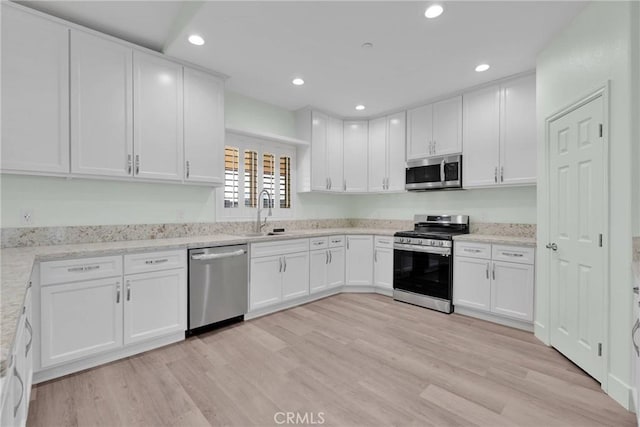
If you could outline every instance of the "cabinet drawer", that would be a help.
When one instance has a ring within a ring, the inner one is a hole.
[[[42,286],[54,284],[88,280],[118,276],[122,275],[123,271],[123,263],[122,256],[110,256],[108,257],[86,258],[80,259],[57,261],[42,262],[40,266],[40,282]]]
[[[375,236],[375,246],[381,248],[393,248],[393,237],[389,236]]]
[[[309,239],[296,239],[298,240],[293,240],[259,243],[251,244],[251,258],[280,255],[297,252],[309,251]]]
[[[321,249],[328,247],[328,243],[329,241],[328,237],[315,237],[317,238],[312,238],[309,240],[310,246],[310,250]]]
[[[341,235],[339,236],[330,236],[329,239],[329,247],[333,248],[334,247],[343,247],[345,243],[345,236]]]
[[[186,266],[186,250],[167,251],[124,255],[124,270],[125,274],[131,274],[165,270],[177,268],[181,268]]]
[[[514,262],[526,264],[534,264],[535,254],[535,248],[529,247],[522,247],[506,245],[493,245],[493,250],[492,257],[494,261],[499,261]]]
[[[471,257],[474,258],[491,259],[491,244],[484,243],[466,242],[454,242],[454,254],[457,256]]]

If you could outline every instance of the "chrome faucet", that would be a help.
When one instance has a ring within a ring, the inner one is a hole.
[[[271,199],[271,194],[267,189],[263,189],[258,195],[257,199],[258,203],[257,218],[255,226],[255,233],[261,233],[263,228],[266,226],[268,216],[272,216]],[[262,224],[261,217],[261,213],[262,209],[261,204],[262,202],[261,197],[263,193],[266,193],[268,197],[268,211],[267,218],[266,216]]]

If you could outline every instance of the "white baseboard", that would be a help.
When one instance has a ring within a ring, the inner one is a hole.
[[[634,391],[632,387],[612,374],[608,374],[607,390],[607,394],[626,409],[628,410],[632,410],[634,406]]]
[[[46,368],[34,373],[33,378],[33,384],[35,384],[57,378],[66,375],[91,368],[117,360],[131,356],[170,344],[185,340],[185,332],[179,332],[170,335],[117,350],[94,356],[73,362],[69,362],[62,365]]]
[[[454,313],[460,314],[488,321],[523,330],[530,332],[534,332],[534,327],[532,323],[508,318],[487,313],[464,307],[454,306]]]

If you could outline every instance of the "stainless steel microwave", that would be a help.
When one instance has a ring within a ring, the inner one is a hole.
[[[406,175],[406,183],[405,188],[409,191],[421,191],[443,189],[462,189],[462,155],[453,155],[451,156],[434,157],[426,159],[412,160],[407,162]]]

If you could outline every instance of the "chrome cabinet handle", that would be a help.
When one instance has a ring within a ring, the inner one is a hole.
[[[279,273],[283,272],[282,271],[283,265],[282,261],[282,257],[280,257],[279,260]]]
[[[149,265],[158,264],[164,263],[170,261],[167,259],[157,259],[155,260],[147,260],[146,259],[145,264]]]
[[[130,281],[128,281],[126,282],[127,288],[127,301],[130,301],[131,299],[131,292]]]
[[[344,179],[343,182],[343,191],[347,191],[347,186],[346,179]]]
[[[492,270],[492,277],[494,281],[496,279],[495,264],[496,263],[493,263]]]
[[[331,265],[332,261],[332,252],[333,251],[329,250],[329,262]]]
[[[14,419],[17,415],[18,409],[19,409],[22,403],[24,392],[24,383],[15,365],[14,366],[14,370],[13,372],[15,377],[17,378],[21,385],[20,398],[17,404],[13,407]]]
[[[497,183],[498,181],[498,167],[496,166],[494,170],[494,182]]]
[[[377,249],[374,249],[374,262],[376,263],[378,262],[377,255]]]
[[[437,142],[435,139],[433,142],[433,154],[437,154]]]
[[[89,271],[98,270],[100,267],[100,265],[91,265],[87,266],[73,267],[67,269],[69,273],[70,272],[85,272]]]
[[[391,243],[387,240],[379,240],[379,243],[384,244],[388,244]]]
[[[552,249],[553,251],[557,251],[558,247],[556,243],[550,243],[545,246],[548,249]]]
[[[638,319],[637,318],[632,329],[632,342],[637,356],[640,356],[640,349],[637,344],[635,339],[635,335],[638,330],[640,327],[640,320]]]
[[[501,182],[504,182],[504,166],[501,166],[500,173],[500,178]]]
[[[286,258],[287,257],[283,257],[283,263],[284,267],[283,268],[283,272],[286,272],[287,267]]]
[[[489,279],[489,262],[487,262],[486,267],[486,279]]]
[[[350,248],[350,240],[348,237],[346,240],[347,250],[351,249]]]
[[[28,319],[29,318],[25,318],[25,326],[29,332],[30,338],[25,348],[25,358],[28,354],[31,349],[33,340],[33,329],[31,324]]]
[[[118,282],[116,297],[116,303],[119,304],[120,302],[121,289]]]
[[[325,264],[328,264],[329,262],[329,251],[327,251],[329,250],[325,251]]]
[[[188,161],[186,161],[186,178],[188,179],[190,175],[190,162]]]
[[[463,249],[465,252],[478,253],[482,251],[480,249],[465,248]]]
[[[127,166],[128,174],[131,175],[132,171],[132,156],[133,155],[129,154],[127,156]]]
[[[332,180],[330,176],[329,181],[329,189],[332,189]]]
[[[135,158],[135,174],[138,175],[139,175],[140,167],[140,155],[136,155]]]
[[[516,253],[502,252],[502,255],[510,257],[522,257],[525,256],[521,253]]]

